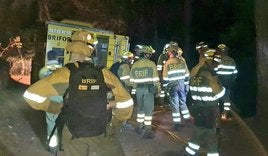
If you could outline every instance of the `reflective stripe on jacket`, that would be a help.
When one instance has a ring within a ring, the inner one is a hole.
[[[159,81],[159,77],[157,71],[156,66],[154,62],[148,59],[142,58],[141,59],[134,63],[132,66],[130,73],[130,82],[134,84],[157,84]]]
[[[213,71],[209,69],[208,65],[204,64],[201,68],[200,66],[198,73],[194,76],[191,76],[190,81],[190,87],[191,95],[193,100],[204,101],[215,101],[222,97],[225,93],[225,88],[220,85],[218,77],[214,74],[212,73]]]
[[[189,78],[189,72],[187,67],[186,62],[185,63],[182,59],[176,58],[170,58],[165,64],[163,70],[163,79],[165,83],[164,86],[165,86],[169,83],[175,82],[181,80],[185,81],[185,84],[188,84]]]

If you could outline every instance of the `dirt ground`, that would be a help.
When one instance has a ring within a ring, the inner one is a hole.
[[[44,112],[34,110],[27,105],[22,97],[22,95],[27,86],[19,85],[18,84],[5,90],[0,91],[0,137],[0,156],[50,156],[54,155],[46,151],[44,147],[46,130],[45,125],[45,116]],[[192,126],[182,128],[181,132],[174,132],[172,129],[171,116],[171,112],[161,109],[156,109],[153,120],[154,129],[156,130],[156,138],[148,140],[144,140],[134,132],[133,128],[128,128],[119,133],[118,136],[121,141],[127,156],[180,156],[187,140],[191,135],[193,131]],[[235,156],[239,155],[248,156],[266,156],[267,154],[254,135],[239,119],[234,118],[233,121],[226,121],[222,123],[220,139],[220,154],[226,156]],[[129,123],[136,123],[133,118]],[[63,153],[58,153],[58,155],[63,156]]]

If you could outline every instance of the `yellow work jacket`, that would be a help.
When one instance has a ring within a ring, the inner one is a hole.
[[[190,87],[191,95],[193,100],[201,101],[205,101],[212,102],[217,100],[222,97],[225,93],[225,88],[223,87],[222,86],[217,76],[211,68],[210,68],[206,63],[201,66],[198,65],[199,69],[196,73],[190,77]]]
[[[33,108],[37,110],[41,110],[52,113],[59,114],[63,105],[64,104],[56,103],[50,100],[50,97],[55,96],[63,96],[65,92],[69,85],[69,80],[70,72],[68,68],[65,66],[55,71],[50,75],[38,81],[30,86],[25,92],[23,96],[27,103]],[[103,68],[102,71],[106,85],[111,89],[115,97],[116,105],[114,110],[114,114],[119,120],[124,121],[130,118],[132,114],[133,108],[133,101],[130,95],[123,86],[116,76],[110,72],[108,68]],[[79,65],[76,63],[77,67]]]
[[[122,81],[126,86],[130,86],[130,80],[129,82],[130,78],[130,65],[126,63],[122,63],[119,67],[117,73],[119,77],[120,81]]]
[[[178,82],[180,80],[186,81],[185,82],[185,84],[189,84],[189,80],[188,78],[189,76],[189,72],[186,63],[183,59],[180,59],[176,57],[168,59],[164,65],[163,72],[163,77],[164,83],[163,85],[164,87],[169,84],[167,83]]]
[[[152,61],[148,59],[142,58],[140,59],[132,65],[130,73],[130,81],[132,84],[134,88],[135,88],[137,84],[153,84],[159,88],[160,88],[158,72],[157,71],[156,64]]]

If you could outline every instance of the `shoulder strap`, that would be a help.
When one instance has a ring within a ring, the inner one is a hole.
[[[74,63],[69,63],[65,65],[71,72],[75,70],[76,68],[77,70],[77,68]]]

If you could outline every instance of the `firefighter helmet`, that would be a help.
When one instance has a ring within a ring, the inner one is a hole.
[[[133,58],[134,57],[133,53],[132,53],[128,51],[127,52],[123,52],[122,57],[124,59]]]
[[[167,53],[167,48],[168,48],[170,44],[168,43],[166,44],[165,45],[163,49],[163,52],[164,54]]]
[[[143,45],[135,45],[134,49],[133,50],[135,54],[135,55],[140,56],[142,52]]]
[[[128,63],[132,64],[134,60],[134,56],[133,53],[132,53],[128,51],[125,52],[124,51],[121,57],[121,60]]]
[[[224,49],[227,48],[225,44],[219,44],[217,47],[220,49]]]
[[[211,49],[207,50],[204,54],[204,55],[206,59],[215,61],[219,63],[221,62],[221,59],[219,55],[217,55],[217,51],[214,49]]]
[[[199,50],[203,48],[208,48],[208,45],[204,42],[202,41],[196,44],[196,50]]]
[[[213,59],[216,52],[216,50],[214,49],[210,49],[206,51],[205,51],[204,55],[207,59],[212,60]]]
[[[170,45],[168,46],[166,51],[168,51],[166,53],[169,58],[177,57],[178,53],[178,47],[179,49],[178,44],[179,43],[172,41],[171,40],[168,44]]]
[[[67,51],[80,54],[87,56],[91,56],[93,52],[95,49],[95,45],[97,44],[97,40],[96,35],[89,32],[85,30],[79,30],[75,32],[74,32],[72,36],[71,37],[71,42],[67,44],[67,46],[65,48]]]
[[[151,46],[143,45],[141,51],[142,53],[147,54],[151,54],[155,53],[155,51]]]
[[[228,54],[228,47],[224,44],[219,44],[217,47],[217,51],[221,54]]]
[[[177,42],[171,41],[170,40],[169,45],[167,48],[167,52],[172,52],[173,51],[177,53],[179,47]]]

